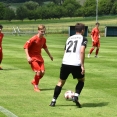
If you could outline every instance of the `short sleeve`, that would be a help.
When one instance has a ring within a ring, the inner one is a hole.
[[[88,40],[86,39],[88,38],[83,37],[82,46],[88,47],[87,46]]]

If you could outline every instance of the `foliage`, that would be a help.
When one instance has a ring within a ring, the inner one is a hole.
[[[114,3],[110,12],[110,14],[117,14],[117,1],[115,2]]]
[[[91,16],[95,16],[96,14],[96,1],[94,0],[87,0],[84,2],[83,9],[83,13],[84,11],[83,16],[86,17]]]
[[[16,7],[16,18],[23,21],[25,19],[34,20],[36,21],[38,19],[54,19],[58,18],[59,19],[63,17],[71,17],[69,18],[76,17],[92,17],[96,16],[96,8],[97,4],[96,0],[83,0],[84,2],[82,6],[79,1],[80,0],[50,0],[47,5],[42,3],[47,2],[47,0],[40,1],[36,0],[29,1],[27,0],[25,3],[18,7]],[[117,12],[117,0],[99,0],[98,5],[98,14],[99,16],[104,15],[108,15],[110,14],[115,15]],[[5,12],[5,9],[10,8],[10,4],[6,4],[0,3],[0,12],[1,14],[0,19],[4,19],[8,20],[6,16],[4,16]],[[20,14],[20,10],[25,12],[21,12]]]
[[[4,4],[0,2],[0,20],[2,20],[4,16],[5,9],[5,5]]]
[[[17,8],[16,13],[17,19],[22,20],[23,21],[26,17],[27,19],[28,12],[27,8],[25,6],[21,6]]]
[[[112,0],[100,0],[99,3],[99,14],[102,15],[109,15],[112,8],[113,4]]]
[[[4,19],[10,21],[14,19],[15,19],[15,13],[13,9],[11,8],[6,8],[5,11],[4,15]]]

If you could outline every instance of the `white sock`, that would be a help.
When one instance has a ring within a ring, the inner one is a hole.
[[[80,95],[77,93],[75,93],[74,96],[78,97]]]
[[[52,101],[53,102],[55,102],[57,100],[53,98]]]

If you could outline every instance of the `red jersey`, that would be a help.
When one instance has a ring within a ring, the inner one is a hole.
[[[31,57],[33,61],[36,60],[37,61],[44,62],[44,61],[41,55],[41,49],[43,48],[47,48],[46,42],[46,38],[42,37],[43,38],[38,37],[38,35],[36,35],[34,36],[25,43],[24,48],[24,49],[28,49],[29,56]]]
[[[0,33],[0,47],[2,47],[2,40],[4,36],[4,34],[2,33]]]
[[[99,41],[99,33],[100,33],[98,28],[94,27],[96,28],[93,28],[91,34],[93,38],[94,41],[97,42]]]

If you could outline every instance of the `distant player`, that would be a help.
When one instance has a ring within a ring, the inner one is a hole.
[[[90,56],[94,49],[96,48],[95,56],[96,58],[99,52],[100,44],[100,36],[99,25],[100,25],[97,21],[96,25],[92,30],[91,34],[92,44],[92,49],[91,47],[90,51],[88,55],[88,58],[90,58]]]
[[[87,43],[87,39],[81,35],[85,34],[84,33],[85,29],[85,25],[80,23],[77,23],[75,26],[75,28],[76,34],[72,36],[69,37],[66,42],[65,48],[65,52],[63,58],[61,67],[60,72],[60,78],[56,86],[55,87],[52,102],[51,100],[50,106],[55,106],[56,102],[56,101],[58,97],[61,92],[62,88],[64,85],[70,73],[74,77],[72,78],[77,79],[75,89],[75,96],[73,96],[73,102],[75,102],[78,107],[81,107],[80,102],[79,104],[78,98],[84,86],[84,81],[85,77],[84,79],[85,73],[84,63],[85,55],[85,50]]]
[[[40,89],[38,88],[39,80],[43,77],[45,70],[44,63],[44,59],[42,58],[41,51],[42,47],[44,49],[52,61],[53,61],[53,58],[50,53],[47,47],[46,42],[46,38],[44,36],[46,29],[44,25],[39,25],[38,28],[38,34],[35,35],[26,42],[24,46],[25,51],[26,55],[28,61],[31,66],[32,70],[36,73],[34,77],[34,78],[31,83],[34,85],[34,91],[39,92],[40,92]]]
[[[4,26],[0,25],[0,63],[1,65],[3,57],[2,46],[2,42],[4,35],[2,32],[3,27]],[[0,66],[0,70],[2,70],[4,69]]]

